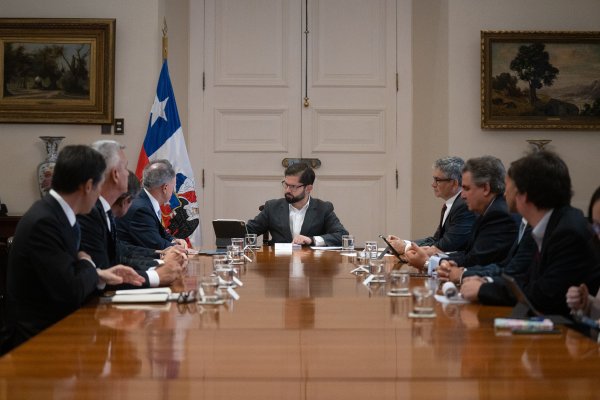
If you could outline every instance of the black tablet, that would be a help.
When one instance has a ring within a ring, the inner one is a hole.
[[[387,247],[387,249],[383,251],[381,257],[389,250],[397,259],[403,263],[407,263],[407,260],[402,257],[398,252],[383,235],[379,235],[380,238],[386,243]]]

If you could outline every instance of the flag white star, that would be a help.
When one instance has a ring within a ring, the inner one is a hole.
[[[155,96],[155,99],[151,109],[151,126],[153,126],[159,117],[163,118],[166,122],[167,120],[167,116],[166,118],[165,110],[166,104],[169,98],[165,98],[162,102],[160,101],[159,100],[157,96]]]

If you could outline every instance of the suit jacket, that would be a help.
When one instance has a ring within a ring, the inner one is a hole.
[[[8,320],[12,345],[18,345],[66,316],[80,307],[91,294],[95,293],[98,282],[98,275],[92,264],[84,260],[78,260],[77,237],[58,201],[50,195],[46,196],[33,204],[20,221],[15,232],[13,244],[9,255],[7,279],[7,293],[10,313]]]
[[[485,213],[479,216],[474,223],[471,237],[464,251],[456,252],[449,255],[449,259],[455,261],[459,266],[470,267],[477,265],[485,265],[500,262],[505,259],[517,237],[518,231],[518,227],[508,210],[506,202],[502,195],[498,195],[487,209]]]
[[[118,233],[113,234],[109,231],[107,219],[107,215],[101,202],[98,200],[90,213],[86,215],[78,215],[77,218],[81,226],[81,242],[80,249],[88,253],[92,258],[97,268],[106,269],[121,263],[128,265],[135,269],[138,274],[144,277],[145,281],[142,287],[149,287],[149,280],[146,271],[149,268],[143,264],[139,265],[133,257],[128,264],[122,262],[121,251],[124,247],[119,245],[117,237]],[[124,285],[128,288],[132,285]],[[153,265],[156,265],[153,259]]]
[[[483,276],[499,277],[503,273],[513,276],[525,273],[527,271],[536,251],[536,244],[531,234],[532,229],[530,225],[527,225],[520,242],[516,239],[506,259],[499,263],[494,263],[482,266],[478,265],[469,268],[463,273],[463,278],[476,275]]]
[[[127,213],[121,218],[117,218],[117,231],[119,239],[131,244],[156,250],[157,249],[161,250],[173,245],[172,241],[174,238],[165,229],[155,212],[151,202],[145,190],[142,190],[137,198],[134,199]]]
[[[543,313],[569,315],[569,310],[564,297],[569,287],[586,283],[591,293],[595,293],[600,285],[599,278],[600,264],[592,243],[593,235],[581,211],[570,206],[565,206],[554,210],[548,222],[539,254],[531,263],[527,271],[515,278],[534,307]],[[479,300],[485,304],[514,305],[515,300],[502,279],[498,277],[493,283],[482,285],[479,292]]]
[[[415,241],[419,246],[435,246],[443,251],[458,251],[465,250],[471,234],[472,227],[476,217],[468,208],[463,198],[459,195],[455,200],[443,225],[437,229],[433,236],[428,237]]]
[[[332,203],[311,197],[309,206],[306,212],[303,224],[301,228],[300,234],[308,237],[321,236],[327,246],[340,246],[342,241],[342,236],[349,233],[343,226],[336,215]],[[273,243],[291,243],[293,239],[292,236],[289,221],[289,205],[285,198],[266,201],[264,209],[252,220],[249,220],[246,226],[249,233],[253,233],[260,235],[268,231],[271,233]]]

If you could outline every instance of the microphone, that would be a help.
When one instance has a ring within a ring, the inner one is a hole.
[[[453,298],[457,296],[459,292],[457,288],[454,283],[450,282],[445,282],[442,286],[442,293],[448,298]]]

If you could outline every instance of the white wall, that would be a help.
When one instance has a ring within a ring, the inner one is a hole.
[[[183,9],[188,6],[187,0],[167,3],[163,0],[105,0],[101,1],[85,0],[54,0],[43,2],[35,0],[0,0],[0,17],[51,18],[116,18],[115,91],[115,116],[125,118],[125,136],[101,135],[99,125],[0,124],[0,197],[13,215],[25,212],[34,201],[39,198],[36,177],[37,164],[45,157],[45,149],[39,135],[58,135],[67,137],[62,144],[87,144],[103,138],[112,138],[125,144],[130,169],[135,169],[141,144],[145,135],[149,111],[152,104],[162,60],[161,51],[161,32],[163,16],[182,20],[169,23],[171,56],[184,54],[183,60],[170,61],[171,76],[176,93],[183,92],[177,97],[180,103],[182,118],[187,118],[187,89],[187,16]]]
[[[547,138],[553,141],[547,148],[557,151],[567,162],[572,176],[574,192],[573,205],[586,211],[591,194],[600,183],[600,131],[563,131],[525,130],[521,131],[485,130],[480,129],[480,30],[600,30],[600,1],[594,0],[413,0],[415,35],[413,42],[415,81],[415,144],[413,150],[423,155],[413,162],[414,175],[425,179],[419,188],[419,180],[415,178],[413,198],[432,197],[429,186],[430,176],[421,171],[430,171],[431,162],[442,152],[447,143],[446,153],[467,158],[491,153],[502,159],[506,166],[525,152],[529,146],[524,140],[531,138]],[[412,210],[416,221],[427,221],[413,225],[414,237],[431,233],[437,222],[439,201],[428,212],[416,204]],[[428,148],[432,154],[420,153]],[[435,109],[426,106],[430,103]]]

